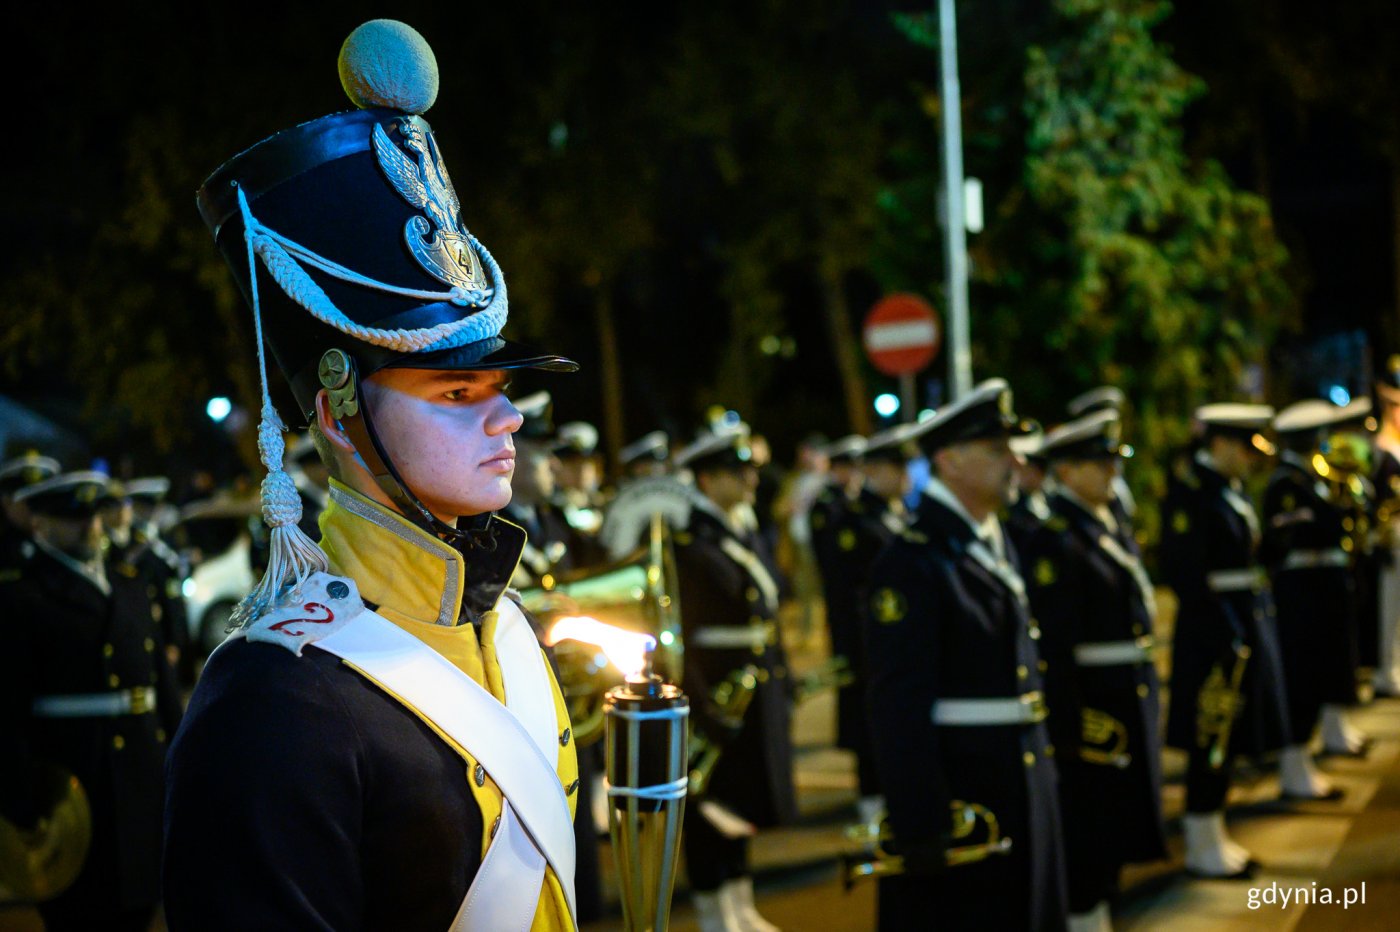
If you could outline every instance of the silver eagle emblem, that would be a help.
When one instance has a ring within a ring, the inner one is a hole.
[[[492,287],[460,217],[460,204],[431,133],[413,119],[399,119],[395,125],[403,139],[403,148],[393,143],[380,123],[374,126],[372,142],[380,167],[401,198],[424,213],[409,219],[404,230],[406,245],[418,263],[435,279],[466,291],[483,291]]]

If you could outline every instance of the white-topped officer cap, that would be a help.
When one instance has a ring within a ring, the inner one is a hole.
[[[1126,404],[1126,397],[1122,390],[1115,386],[1101,386],[1078,395],[1067,404],[1067,412],[1071,418],[1078,418],[1083,415],[1100,410],[1110,410],[1121,413]]]
[[[1121,418],[1115,410],[1101,409],[1057,427],[1046,435],[1039,451],[1040,456],[1048,460],[1110,458],[1122,455],[1123,449],[1121,441]]]
[[[737,422],[722,421],[701,433],[695,441],[680,450],[673,459],[677,468],[694,468],[712,463],[737,466],[751,461],[751,452],[748,445],[749,426],[741,421]]]
[[[575,421],[563,424],[558,429],[554,452],[561,456],[590,456],[595,452],[599,439],[597,428],[587,422]]]
[[[913,436],[927,453],[955,444],[995,437],[1011,437],[1028,435],[1033,429],[1031,423],[1023,421],[1015,414],[1012,390],[1003,378],[993,378],[984,381],[962,398],[939,409],[931,416],[916,423]]]
[[[839,439],[827,445],[822,452],[833,462],[854,462],[859,460],[865,452],[868,443],[866,439],[859,435],[850,435]]]
[[[1289,435],[1317,431],[1342,422],[1347,419],[1344,413],[1345,409],[1323,399],[1305,399],[1289,405],[1279,411],[1272,421],[1272,427],[1279,435]]]
[[[11,492],[17,489],[58,475],[62,470],[60,463],[55,459],[31,451],[0,463],[0,492]]]
[[[623,447],[619,453],[619,462],[623,465],[627,465],[635,461],[646,458],[653,459],[657,461],[663,461],[669,456],[669,436],[665,431],[657,430],[651,432]]]

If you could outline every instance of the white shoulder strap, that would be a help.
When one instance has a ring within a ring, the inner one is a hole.
[[[527,624],[510,600],[502,600],[497,646],[506,685],[509,709],[434,650],[381,616],[366,610],[350,623],[315,642],[315,646],[342,658],[363,675],[400,698],[474,756],[500,788],[506,801],[501,824],[453,929],[487,930],[528,927],[538,902],[545,860],[552,866],[566,895],[571,915],[576,915],[574,892],[575,851],[573,830],[566,797],[556,772],[558,748],[554,731],[553,700],[544,662]],[[489,887],[482,877],[490,876],[489,895],[476,895]]]

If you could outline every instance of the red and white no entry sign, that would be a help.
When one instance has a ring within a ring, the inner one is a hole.
[[[942,330],[937,313],[930,304],[917,295],[900,293],[888,296],[876,303],[865,318],[863,326],[863,344],[868,357],[876,369],[889,376],[911,375],[925,368],[934,358],[941,344]]]

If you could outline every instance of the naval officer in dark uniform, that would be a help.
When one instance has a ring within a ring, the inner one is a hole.
[[[1056,795],[1057,775],[1046,725],[1037,639],[1017,556],[996,516],[1011,494],[1013,459],[1007,438],[1027,430],[1013,412],[1011,389],[1004,380],[990,379],[913,430],[934,468],[905,533],[878,558],[872,571],[870,619],[867,629],[872,741],[896,850],[905,860],[907,875],[882,878],[879,890],[879,926],[883,931],[923,928],[1020,930],[1064,929],[1066,920],[1064,858]],[[971,863],[949,865],[953,818],[965,806],[985,807],[1012,846]]]
[[[1378,640],[1377,663],[1373,684],[1377,696],[1400,697],[1400,551],[1400,535],[1396,532],[1400,519],[1400,356],[1391,356],[1385,374],[1376,382],[1376,395],[1378,399],[1378,428],[1374,443],[1375,454],[1372,481],[1377,497],[1376,513],[1378,578],[1377,582]]]
[[[1138,556],[1122,545],[1111,501],[1124,450],[1118,413],[1103,409],[1059,427],[1046,436],[1038,451],[1048,462],[1055,481],[1047,501],[1051,514],[1022,548],[1032,606],[1043,633],[1039,644],[1050,667],[1045,675],[1051,734],[1055,741],[1066,846],[1071,930],[1110,930],[1109,908],[1123,864],[1165,858],[1158,678],[1153,662],[1153,633],[1156,609],[1152,585]]]
[[[1015,457],[1016,485],[1013,502],[1008,509],[1004,524],[1015,545],[1019,547],[1051,516],[1047,496],[1053,484],[1048,473],[1049,463],[1039,454],[1045,435],[1038,423],[1029,434],[1011,439],[1011,448]]]
[[[1172,478],[1164,501],[1160,561],[1164,582],[1174,590],[1179,603],[1173,644],[1167,743],[1188,753],[1184,827],[1187,871],[1202,877],[1244,879],[1251,877],[1256,863],[1224,830],[1224,808],[1235,754],[1277,751],[1290,744],[1280,657],[1267,576],[1258,560],[1260,522],[1242,483],[1275,449],[1263,436],[1275,412],[1269,405],[1215,404],[1199,408],[1194,415],[1202,434],[1200,447]]]
[[[903,497],[907,483],[906,464],[909,453],[906,429],[900,425],[868,438],[849,437],[832,444],[827,451],[833,475],[840,476],[847,462],[854,462],[854,475],[843,486],[838,478],[821,493],[811,512],[812,543],[822,581],[832,656],[844,658],[855,679],[839,688],[837,696],[837,745],[856,754],[858,787],[857,810],[862,823],[877,824],[884,810],[870,744],[866,690],[867,671],[864,642],[869,600],[869,572],[876,556],[903,530]]]
[[[155,620],[160,624],[168,660],[183,684],[193,684],[193,659],[190,653],[190,632],[182,585],[189,574],[185,561],[161,538],[153,515],[169,490],[169,480],[163,477],[145,477],[125,482],[112,482],[102,508],[102,517],[108,545],[106,558],[109,571],[130,578],[139,578],[145,586]]]
[[[683,842],[694,899],[702,932],[761,932],[776,929],[755,910],[748,842],[753,829],[781,825],[795,819],[787,662],[777,621],[781,580],[760,535],[746,527],[734,516],[752,503],[758,479],[743,425],[721,424],[676,454],[676,467],[689,470],[700,493],[686,528],[674,535],[685,650],[684,688],[692,700],[692,724],[705,740],[723,751],[702,794],[687,801]],[[728,682],[731,696],[752,688],[752,699],[741,718],[714,700]]]
[[[538,391],[514,401],[524,420],[515,438],[517,463],[512,485],[513,493],[510,504],[500,512],[503,517],[525,529],[528,537],[512,583],[518,588],[538,585],[543,577],[567,572],[577,567],[574,543],[579,532],[571,528],[553,501],[556,490],[557,460],[552,449],[555,438],[551,414],[552,400],[548,391]]]
[[[1356,700],[1356,631],[1357,595],[1349,530],[1354,522],[1316,469],[1323,433],[1343,420],[1343,409],[1319,398],[1290,404],[1272,422],[1282,452],[1266,488],[1261,516],[1263,525],[1262,559],[1269,569],[1276,606],[1278,629],[1286,676],[1290,731],[1294,742],[1280,758],[1283,794],[1301,798],[1327,798],[1341,795],[1312,765],[1307,746],[1320,721],[1325,703],[1354,704]]]
[[[31,451],[0,464],[0,574],[5,574],[24,561],[32,550],[31,529],[32,521],[27,506],[15,501],[15,493],[25,486],[53,477],[61,471],[61,465],[55,460]]]
[[[1110,411],[1119,415],[1120,420],[1125,419],[1128,403],[1126,394],[1116,386],[1107,385],[1094,388],[1077,396],[1068,403],[1066,409],[1070,418],[1075,419],[1101,411]],[[1114,515],[1121,541],[1136,553],[1138,546],[1134,538],[1133,525],[1137,511],[1137,504],[1121,470],[1113,479],[1113,497],[1109,506]],[[1131,448],[1126,450],[1131,456]]]
[[[0,653],[0,744],[8,755],[0,773],[0,815],[23,829],[45,831],[31,778],[36,766],[55,765],[74,775],[88,798],[92,817],[91,848],[73,886],[38,907],[49,930],[126,930],[145,932],[160,901],[162,774],[167,742],[180,721],[179,697],[143,579],[104,571],[98,505],[109,483],[101,472],[67,473],[23,488],[15,496],[34,516],[33,550],[14,575],[0,582],[0,604],[5,608],[5,648]]]

